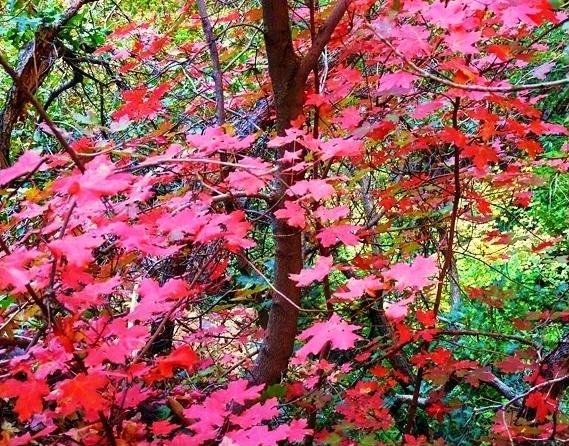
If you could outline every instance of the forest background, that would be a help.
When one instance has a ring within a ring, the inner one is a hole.
[[[568,5],[558,1],[462,0],[211,1],[9,0],[0,8],[0,106],[0,410],[3,445],[225,445],[478,445],[563,444],[569,440],[568,248]]]

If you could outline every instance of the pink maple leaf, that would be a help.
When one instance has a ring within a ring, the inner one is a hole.
[[[40,254],[36,249],[29,250],[19,249],[1,258],[0,259],[0,271],[3,271],[0,275],[0,288],[4,288],[13,287],[13,292],[26,292],[26,285],[35,278],[33,272],[26,267],[34,260],[37,260]]]
[[[194,235],[209,221],[210,216],[197,209],[191,208],[187,208],[173,214],[167,213],[158,218],[156,222],[161,231],[169,232],[171,237],[172,238],[177,239],[181,238],[183,233]]]
[[[278,405],[278,401],[276,398],[272,398],[262,403],[258,403],[242,412],[238,415],[233,415],[229,418],[231,422],[242,428],[249,427],[261,423],[261,422],[270,420],[279,414]]]
[[[467,31],[460,28],[449,32],[449,35],[444,36],[444,39],[451,51],[461,53],[466,55],[471,54],[477,54],[479,51],[474,45],[481,40],[481,32],[475,31]]]
[[[301,229],[305,228],[306,224],[305,212],[298,202],[294,201],[289,201],[287,200],[284,204],[284,208],[277,210],[274,214],[277,218],[281,219],[286,220],[288,225],[293,227],[297,227]]]
[[[69,264],[79,267],[83,267],[93,261],[93,249],[101,245],[102,242],[99,236],[93,236],[93,234],[88,233],[77,236],[66,236],[60,239],[51,241],[48,245],[54,256],[58,259],[65,258]]]
[[[266,425],[258,425],[245,430],[239,430],[228,433],[227,437],[231,439],[234,445],[263,446],[270,446],[275,445],[286,439],[282,432],[277,429],[271,431]]]
[[[361,141],[350,138],[342,139],[344,138],[332,138],[326,141],[321,141],[319,145],[321,153],[321,159],[326,160],[334,158],[347,157],[354,160],[361,159],[363,151],[363,142]]]
[[[508,6],[498,13],[502,20],[506,28],[512,28],[518,26],[520,22],[532,26],[536,25],[535,19],[538,14],[546,12],[545,11],[541,11],[534,5],[531,4],[535,2],[528,1],[530,2],[505,2]],[[496,5],[500,5],[499,1]],[[541,15],[546,16],[546,13]]]
[[[143,325],[135,325],[130,327],[126,318],[116,318],[109,324],[106,339],[98,346],[90,349],[88,355],[84,360],[86,365],[97,366],[105,361],[109,361],[115,364],[123,364],[128,357],[134,354],[134,352],[143,347],[149,334],[149,328]]]
[[[381,77],[380,84],[377,92],[386,95],[399,95],[406,94],[412,91],[413,87],[413,82],[418,78],[415,75],[404,72],[397,72],[395,73],[390,73],[386,74]]]
[[[294,443],[302,441],[306,435],[312,434],[313,430],[308,429],[308,425],[306,419],[294,419],[287,424],[280,425],[278,429],[283,429],[287,433],[285,438],[289,441]]]
[[[0,170],[0,187],[4,186],[16,178],[34,171],[44,160],[38,152],[29,150],[24,152],[12,166],[5,169]]]
[[[328,321],[320,322],[315,324],[298,335],[299,339],[309,341],[297,351],[296,356],[299,360],[305,360],[309,354],[318,354],[327,343],[330,343],[331,348],[345,350],[352,348],[357,340],[362,338],[354,332],[360,329],[360,326],[348,324],[335,312]]]
[[[329,274],[333,264],[333,259],[330,255],[330,257],[319,256],[313,268],[303,268],[299,274],[289,274],[290,279],[296,281],[298,287],[303,287],[307,286],[311,284],[315,281],[321,281],[325,276]]]
[[[141,283],[138,292],[141,296],[140,301],[134,304],[133,309],[127,318],[132,321],[139,320],[141,321],[149,319],[153,316],[164,312],[169,309],[172,305],[168,300],[175,300],[189,295],[191,291],[186,281],[179,279],[171,279],[161,286],[154,279],[146,278]]]
[[[305,419],[293,420],[288,424],[282,424],[271,430],[266,426],[262,425],[258,426],[254,426],[245,430],[239,430],[228,433],[221,442],[221,446],[237,446],[241,445],[254,446],[272,446],[283,441],[295,443],[301,442],[305,436],[310,434],[314,431],[307,429],[307,423]]]
[[[462,4],[458,2],[457,3],[441,2],[435,2],[426,8],[423,14],[426,20],[439,26],[447,30],[451,26],[461,25],[466,20],[466,13]]]
[[[431,50],[429,42],[430,32],[423,27],[408,24],[404,24],[397,28],[396,38],[398,39],[396,43],[397,50],[401,52],[405,57],[412,58],[416,57],[420,55],[429,54]]]
[[[300,197],[309,196],[317,201],[330,198],[334,195],[335,191],[334,187],[325,180],[319,179],[312,180],[303,180],[299,181],[289,188],[289,193]]]
[[[255,400],[259,397],[264,385],[254,386],[249,386],[248,380],[242,379],[230,383],[226,389],[221,389],[214,392],[201,403],[193,405],[184,410],[184,416],[195,421],[192,425],[192,429],[197,435],[201,435],[205,438],[213,438],[216,434],[216,430],[224,424],[227,416],[230,412],[228,406],[233,402],[238,405],[242,405],[247,401]]]
[[[75,173],[71,176],[59,179],[54,183],[53,190],[59,192],[67,193],[74,196],[78,205],[88,204],[92,201],[97,200],[104,196],[111,196],[128,188],[134,179],[132,175],[125,173],[115,173],[115,166],[107,157],[99,156],[86,165],[86,170],[84,174]]]
[[[238,210],[228,214],[219,214],[212,216],[208,223],[199,230],[195,237],[195,241],[206,243],[221,239],[224,241],[226,248],[233,252],[237,251],[240,248],[247,248],[255,246],[255,241],[245,238],[252,225],[245,219],[245,212]]]
[[[350,278],[345,286],[349,291],[337,292],[333,296],[342,300],[352,300],[366,294],[371,296],[375,296],[375,291],[380,290],[384,288],[384,283],[376,277],[372,276],[368,276],[362,279],[354,278]]]
[[[254,194],[259,192],[265,185],[265,180],[257,175],[255,175],[248,171],[232,171],[227,177],[227,181],[230,186],[235,190],[241,190],[248,194]]]
[[[157,281],[147,278],[142,281],[139,289],[139,293],[144,296],[155,295],[159,295],[161,299],[167,300],[168,299],[178,299],[187,295],[190,291],[188,284],[185,280],[179,279],[171,279],[160,285]]]
[[[538,79],[543,80],[551,70],[552,70],[554,66],[555,68],[556,62],[550,61],[538,66],[532,70],[531,71],[532,76]]]
[[[408,287],[410,288],[421,289],[433,283],[433,281],[428,278],[438,273],[438,267],[434,256],[429,257],[417,256],[412,264],[400,263],[394,265],[382,275],[387,279],[392,279],[397,281],[396,289],[401,291]]]
[[[315,216],[324,222],[342,219],[350,214],[350,209],[346,206],[340,206],[332,208],[327,208],[324,206],[320,206],[314,213]]]
[[[121,221],[111,223],[107,226],[106,230],[120,236],[120,245],[128,251],[139,251],[153,255],[171,255],[180,248],[175,246],[163,247],[158,244],[166,244],[164,240],[154,234],[151,227],[143,224],[130,225]]]
[[[348,130],[353,130],[357,128],[362,120],[361,114],[359,108],[354,106],[350,106],[341,111],[340,116],[337,121],[344,128]]]
[[[271,148],[275,148],[280,147],[286,144],[297,141],[305,136],[305,131],[295,128],[290,128],[285,131],[286,136],[279,136],[275,137],[267,143],[267,147]]]
[[[107,302],[101,297],[104,295],[111,294],[116,287],[122,282],[120,277],[116,276],[105,281],[87,284],[82,290],[73,292],[70,294],[63,293],[59,294],[58,299],[68,308],[73,311],[84,310],[92,306],[101,305]]]
[[[210,398],[222,401],[227,404],[233,401],[242,406],[245,402],[257,399],[260,395],[265,385],[250,386],[248,381],[244,378],[239,380],[233,381],[224,389],[215,392],[210,395]]]
[[[320,241],[321,245],[326,248],[335,245],[338,241],[348,246],[356,246],[359,242],[359,237],[353,233],[360,228],[359,226],[350,224],[338,224],[321,230],[316,236]]]
[[[386,317],[390,319],[395,320],[401,319],[407,316],[409,304],[414,301],[414,296],[409,298],[400,300],[396,302],[390,303],[384,303],[384,309]]]

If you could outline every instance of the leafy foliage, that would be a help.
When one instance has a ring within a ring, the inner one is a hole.
[[[223,91],[215,86],[207,29],[193,2],[158,4],[159,18],[149,19],[151,4],[131,2],[126,9],[135,14],[129,22],[99,6],[72,19],[60,37],[71,53],[70,69],[83,71],[85,98],[70,90],[52,111],[69,146],[59,151],[47,125],[30,121],[19,129],[14,165],[1,170],[0,339],[3,370],[1,381],[3,444],[159,445],[394,444],[532,444],[568,440],[566,389],[569,359],[567,320],[567,122],[550,107],[556,92],[568,88],[559,77],[568,66],[565,55],[549,62],[546,55],[557,51],[567,14],[544,0],[466,2],[409,0],[389,2],[349,1],[303,87],[302,112],[283,131],[272,110],[283,106],[262,48],[263,8],[254,3],[208,3],[220,59]],[[286,333],[271,333],[275,318],[291,318],[298,329],[297,342],[282,383],[267,386],[250,378],[271,336],[285,344]],[[337,10],[335,4],[312,2],[289,9],[295,53],[311,54]],[[20,2],[9,2],[9,24],[1,34],[15,49],[31,39],[38,23],[52,20],[63,5],[55,1],[34,12]],[[277,243],[283,226],[293,234],[301,233],[301,266],[282,279],[282,264],[295,255]],[[279,288],[283,280],[292,281],[303,294],[298,304]],[[224,99],[228,118],[219,123],[219,100]],[[112,17],[115,27],[109,34],[101,17]],[[55,70],[46,85],[48,90],[62,75]]]

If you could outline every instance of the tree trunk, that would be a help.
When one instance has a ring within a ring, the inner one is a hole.
[[[301,291],[289,277],[291,273],[298,273],[303,266],[301,239],[301,232],[296,228],[292,228],[282,220],[275,220],[273,232],[275,239],[275,260],[274,285],[278,292],[273,293],[271,310],[263,344],[253,372],[253,382],[271,384],[279,382],[286,371],[289,359],[292,354],[297,325],[298,311],[282,295],[298,305],[300,301]],[[303,86],[295,85],[295,77],[298,67],[298,58],[293,49],[288,13],[288,6],[286,1],[263,0],[263,18],[266,31],[265,40],[276,113],[277,132],[283,136],[293,119],[302,111]],[[288,166],[280,161],[276,180],[278,208],[282,207],[287,188],[294,182],[293,176],[284,172]],[[281,159],[287,148],[284,146],[278,149],[278,158]]]
[[[339,0],[316,37],[311,48],[301,60],[294,51],[289,20],[288,0],[262,0],[265,44],[276,112],[276,125],[278,134],[283,135],[292,122],[302,111],[306,81],[321,53],[348,7],[348,0]],[[289,278],[290,274],[298,274],[303,265],[302,252],[302,233],[296,228],[291,227],[282,220],[275,220],[273,232],[275,243],[275,271],[274,284],[277,292],[273,293],[268,325],[265,334],[265,338],[252,373],[252,382],[257,383],[273,384],[279,382],[285,373],[292,353],[297,330],[298,310],[291,303],[298,306],[300,302],[301,292],[294,282]],[[286,191],[299,177],[287,172],[290,165],[282,161],[284,153],[290,148],[286,145],[279,148],[277,153],[278,167],[276,182],[277,205],[274,212],[283,206]]]
[[[33,38],[19,54],[17,72],[21,83],[31,95],[35,95],[61,53],[61,46],[57,39],[58,34],[71,18],[77,14],[83,5],[97,0],[77,0],[70,5],[64,13],[61,20],[55,25],[41,27],[35,34]],[[8,92],[5,105],[0,116],[0,168],[7,167],[10,163],[11,135],[15,125],[24,113],[28,100],[26,94],[13,85]]]
[[[27,44],[20,54],[17,72],[22,83],[30,93],[34,95],[49,73],[58,54],[60,47],[54,43],[58,31],[54,28],[42,28],[36,34],[34,40]],[[28,101],[26,95],[14,85],[8,92],[4,109],[0,118],[0,167],[7,167],[10,162],[11,135],[14,127],[24,112]]]

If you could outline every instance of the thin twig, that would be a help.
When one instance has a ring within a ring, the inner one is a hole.
[[[272,291],[281,297],[293,307],[299,311],[303,312],[307,312],[320,313],[324,312],[326,310],[312,309],[305,309],[301,307],[295,303],[283,293],[276,288],[271,282],[246,256],[240,255],[239,257],[241,258],[262,278]]]

